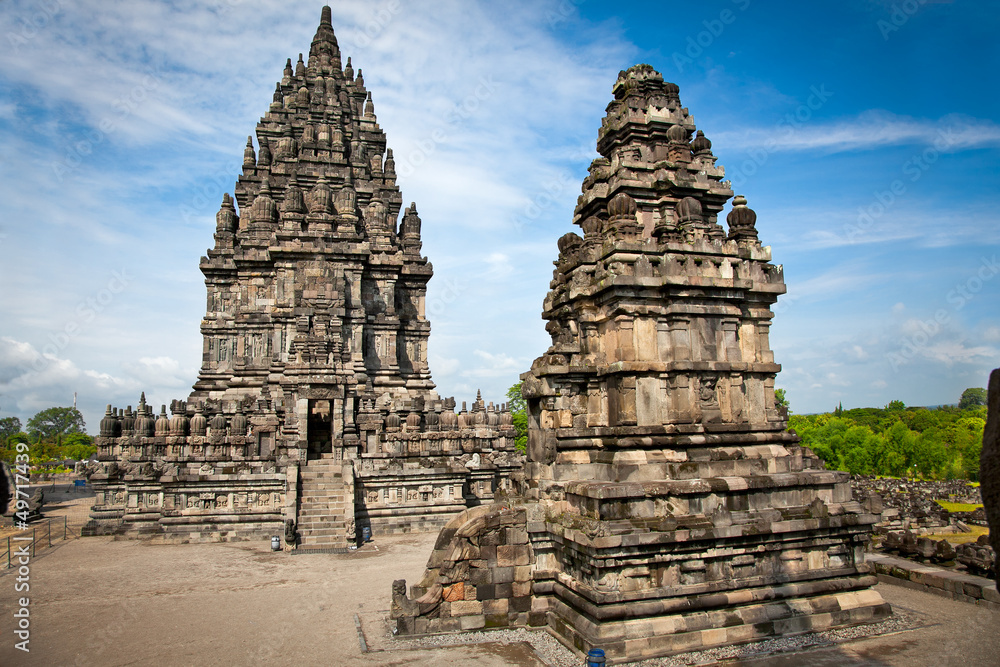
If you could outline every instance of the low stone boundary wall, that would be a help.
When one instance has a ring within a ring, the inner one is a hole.
[[[956,600],[980,605],[996,611],[1000,611],[1000,594],[994,581],[937,567],[917,563],[889,555],[868,553],[865,557],[867,562],[872,563],[880,581],[904,586],[940,595]]]

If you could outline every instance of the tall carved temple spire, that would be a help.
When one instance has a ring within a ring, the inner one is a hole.
[[[287,59],[268,109],[247,141],[233,198],[226,192],[216,218],[215,244],[200,261],[209,297],[201,328],[204,344],[201,370],[188,401],[173,404],[185,416],[164,432],[167,417],[140,416],[141,426],[115,439],[111,414],[100,446],[101,470],[92,472],[100,499],[94,510],[95,531],[180,533],[238,536],[270,534],[285,521],[287,541],[313,546],[344,546],[355,537],[355,520],[378,531],[406,530],[443,523],[449,515],[506,487],[523,458],[514,451],[514,433],[509,419],[487,418],[482,407],[460,425],[453,400],[437,396],[426,357],[430,325],[425,316],[426,289],[433,267],[421,253],[421,221],[412,203],[400,222],[402,201],[393,159],[360,70],[355,77],[349,57],[344,68],[329,9],[325,6],[307,58]],[[211,472],[219,477],[207,486],[200,481]]]

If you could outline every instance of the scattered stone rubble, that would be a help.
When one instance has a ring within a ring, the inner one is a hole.
[[[885,478],[851,475],[852,497],[878,518],[875,528],[877,534],[885,534],[890,531],[913,530],[919,534],[947,532],[951,529],[961,533],[969,531],[959,523],[985,525],[985,521],[980,518],[981,510],[973,512],[950,512],[935,501],[940,500],[966,504],[981,504],[979,488],[973,486],[964,480],[946,480],[940,481]]]
[[[940,500],[966,504],[980,504],[980,489],[963,480],[936,481],[852,476],[851,481],[854,498],[879,519],[875,526],[876,539],[873,544],[883,551],[911,559],[948,566],[963,565],[972,574],[991,576],[997,558],[987,536],[980,536],[976,543],[953,545],[946,539],[931,539],[927,534],[968,533],[971,525],[986,525],[983,509],[979,508],[972,512],[950,512],[935,501]]]
[[[989,535],[981,535],[975,543],[962,544],[956,547],[956,560],[965,566],[970,573],[982,576],[991,576],[997,579],[997,564],[996,553],[990,544]]]

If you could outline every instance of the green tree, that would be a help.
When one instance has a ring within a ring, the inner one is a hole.
[[[886,406],[885,410],[888,412],[896,412],[905,410],[905,405],[902,401],[898,400],[893,400]]]
[[[508,408],[512,416],[512,422],[517,434],[515,440],[515,447],[523,453],[526,453],[527,447],[527,429],[528,425],[526,405],[525,400],[521,394],[521,381],[509,387],[506,396],[508,400]]]
[[[93,438],[84,433],[71,433],[62,439],[61,458],[77,460],[85,460],[97,451],[97,447],[93,443]]]
[[[85,433],[86,427],[82,414],[75,408],[53,407],[35,414],[27,423],[27,431],[35,440],[46,440],[53,439],[60,435],[64,435],[75,432]]]
[[[13,435],[21,432],[22,427],[20,419],[16,417],[8,417],[0,419],[0,444],[5,443],[8,438]]]
[[[987,391],[983,388],[966,388],[962,394],[958,406],[960,410],[963,410],[974,407],[987,405]]]
[[[776,407],[780,408],[784,408],[790,412],[789,406],[789,402],[786,395],[786,391],[782,388],[775,388],[775,397]]]
[[[61,458],[61,444],[58,438],[55,440],[38,440],[32,443],[29,450],[29,460],[32,464],[36,464]]]

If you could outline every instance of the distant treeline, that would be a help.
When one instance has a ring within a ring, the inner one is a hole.
[[[933,479],[979,479],[979,461],[987,408],[981,405],[967,407],[907,408],[899,401],[894,401],[884,408],[838,409],[831,413],[789,416],[788,427],[802,437],[802,443],[826,462],[827,468],[846,471],[857,474],[870,474],[897,477],[906,476]]]

